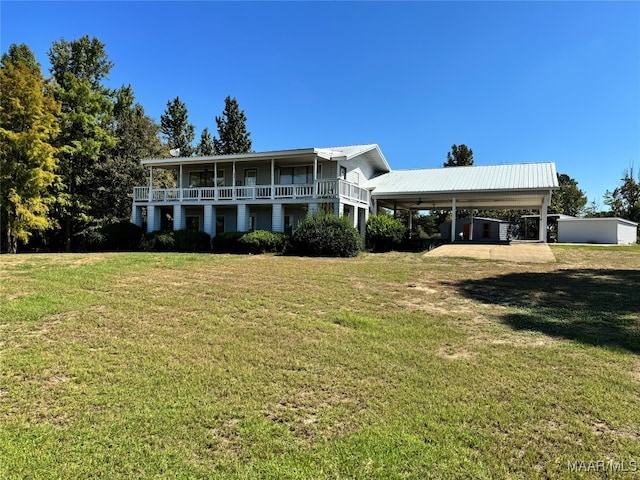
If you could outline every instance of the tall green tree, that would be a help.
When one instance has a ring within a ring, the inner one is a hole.
[[[115,99],[112,124],[109,129],[110,134],[117,140],[116,144],[104,154],[103,159],[97,163],[94,172],[94,183],[97,187],[90,198],[91,210],[96,226],[129,219],[131,212],[133,187],[147,184],[147,173],[140,163],[141,158],[161,157],[163,149],[159,136],[159,127],[153,119],[146,115],[143,107],[136,101],[131,85],[122,87],[115,92]]]
[[[186,105],[177,97],[172,101],[167,102],[167,107],[161,117],[160,130],[171,149],[179,149],[180,156],[187,157],[191,156],[195,152],[192,145],[195,136],[194,127],[188,120],[188,111]]]
[[[21,63],[29,69],[33,73],[42,76],[41,65],[37,61],[35,55],[29,47],[25,44],[12,44],[6,53],[2,57],[2,64],[4,65]]]
[[[214,140],[210,133],[208,128],[205,128],[201,134],[200,141],[196,149],[196,155],[201,156],[206,156],[215,155],[216,153]]]
[[[451,148],[451,151],[447,153],[447,161],[442,165],[445,167],[470,166],[473,165],[473,151],[464,144],[459,145],[453,144]]]
[[[244,111],[240,110],[239,105],[236,99],[227,96],[225,100],[225,109],[220,117],[216,116],[217,129],[219,138],[214,139],[215,149],[218,154],[238,154],[247,153],[251,151],[252,144],[249,133],[246,128],[246,116]]]
[[[65,252],[72,250],[72,237],[87,227],[91,219],[91,208],[89,200],[97,188],[95,171],[96,165],[103,154],[115,145],[116,139],[109,133],[108,128],[112,120],[113,102],[112,93],[100,83],[106,78],[113,64],[109,61],[104,44],[97,39],[86,36],[69,43],[63,39],[54,43],[48,53],[51,64],[51,72],[58,85],[54,92],[62,107],[62,129],[56,143],[59,150],[60,172],[64,186],[57,194],[56,210],[63,228],[63,240]]]
[[[578,188],[578,182],[572,178],[565,174],[557,174],[560,189],[553,193],[550,205],[548,211],[549,213],[576,216],[583,214],[588,200],[584,192]]]
[[[604,202],[609,206],[612,215],[634,221],[640,223],[640,174],[636,176],[633,165],[625,171],[620,185],[613,190],[605,192],[605,198]]]
[[[17,253],[18,241],[26,243],[33,232],[45,230],[53,225],[49,208],[54,199],[49,189],[57,179],[56,171],[57,163],[55,156],[56,150],[52,143],[59,131],[60,107],[51,94],[50,85],[43,77],[33,54],[25,45],[11,45],[8,54],[3,55],[0,67],[0,120],[0,193],[2,229],[6,239],[6,250]]]
[[[78,39],[69,42],[62,38],[53,44],[48,53],[51,64],[51,73],[56,82],[64,88],[67,86],[68,78],[73,78],[87,81],[92,91],[108,91],[102,83],[108,76],[114,64],[108,58],[104,44],[99,39],[86,35]]]

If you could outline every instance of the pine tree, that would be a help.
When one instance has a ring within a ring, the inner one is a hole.
[[[59,131],[60,107],[50,93],[50,85],[44,80],[34,56],[25,44],[18,47],[11,45],[8,55],[3,55],[0,71],[0,141],[0,199],[2,207],[2,230],[6,237],[8,251],[16,253],[19,240],[26,243],[34,231],[42,231],[54,225],[49,208],[54,199],[49,189],[58,178],[55,172],[57,165],[52,141]]]
[[[227,96],[225,100],[225,108],[221,117],[216,117],[219,139],[214,139],[216,153],[221,155],[228,154],[239,154],[251,152],[252,143],[250,138],[250,134],[246,129],[246,116],[244,111],[240,110],[236,99]]]
[[[447,152],[447,161],[442,165],[445,167],[470,166],[473,165],[473,151],[463,144],[459,146],[453,144],[451,148],[451,152]]]
[[[201,136],[200,141],[196,149],[196,155],[201,156],[206,156],[215,155],[216,153],[214,140],[210,134],[208,128],[205,128],[202,132]]]
[[[158,135],[159,127],[153,119],[146,115],[144,109],[135,99],[132,86],[123,86],[115,92],[115,101],[113,116],[113,122],[109,131],[117,140],[115,146],[109,150],[97,165],[94,173],[97,187],[90,200],[92,215],[97,226],[130,218],[133,187],[146,184],[148,172],[138,161],[142,158],[156,158],[162,156],[162,146]]]
[[[57,194],[56,210],[63,226],[64,246],[65,251],[71,251],[72,237],[85,229],[91,219],[91,208],[89,200],[98,187],[95,172],[96,165],[103,154],[115,145],[116,140],[107,130],[112,118],[113,101],[112,94],[101,82],[106,78],[113,64],[108,59],[104,44],[97,39],[86,36],[68,43],[63,39],[54,43],[48,53],[52,67],[51,72],[57,83],[55,94],[62,107],[62,120],[64,127],[57,139],[56,145],[59,149],[60,171],[63,187]]]
[[[188,113],[186,105],[177,97],[172,101],[167,102],[167,107],[164,114],[161,116],[160,131],[164,136],[170,148],[179,149],[181,157],[188,157],[192,155],[194,151],[192,145],[194,138],[194,126],[188,123]]]

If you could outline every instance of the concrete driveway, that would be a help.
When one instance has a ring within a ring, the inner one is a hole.
[[[547,244],[539,243],[515,243],[508,245],[454,243],[443,245],[425,254],[425,256],[436,257],[460,257],[528,263],[546,263],[555,262],[556,260],[550,248]]]

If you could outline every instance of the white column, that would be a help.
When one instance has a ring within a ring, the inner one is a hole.
[[[344,204],[343,204],[339,201],[334,204],[335,211],[334,209],[334,211],[336,215],[340,217],[343,216],[344,212]]]
[[[142,227],[142,207],[135,205],[133,205],[132,210],[131,222],[139,227]]]
[[[471,216],[470,221],[471,219],[470,229],[469,240],[471,241],[473,240],[474,222],[474,209],[471,209]]]
[[[158,207],[150,205],[147,208],[147,232],[149,233],[155,231],[160,231],[160,218],[159,211]]]
[[[181,205],[173,205],[173,230],[182,230],[186,228],[186,219],[184,213],[184,207]]]
[[[273,200],[275,197],[275,161],[272,157],[271,162],[271,199]]]
[[[203,231],[209,235],[213,238],[216,234],[216,208],[212,205],[204,205]]]
[[[232,197],[235,201],[236,197],[236,161],[232,162],[232,186],[233,188],[232,193],[233,191]]]
[[[318,191],[317,193],[318,185],[317,181],[318,165],[318,160],[317,155],[314,155],[313,174],[313,197],[317,199]]]
[[[149,195],[148,199],[150,203],[153,199],[153,173],[153,169],[154,168],[150,167],[149,186]]]
[[[547,212],[549,204],[549,199],[550,195],[548,194],[543,196],[543,200],[540,212],[539,238],[540,242],[547,243],[547,227],[548,221],[547,216]]]
[[[237,204],[237,231],[241,231],[244,232],[248,231],[248,209],[246,204]]]
[[[451,242],[454,242],[456,239],[456,199],[454,196],[452,199],[452,209],[451,214],[452,218],[451,225]]]
[[[272,223],[271,227],[272,231],[277,232],[284,232],[284,211],[282,203],[274,203],[272,206]]]

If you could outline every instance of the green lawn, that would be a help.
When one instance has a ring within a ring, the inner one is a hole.
[[[553,247],[557,264],[517,264],[394,253],[342,259],[194,254],[3,255],[0,259],[0,479],[159,478],[633,478],[640,474],[640,247]],[[569,464],[583,468],[574,473]]]

